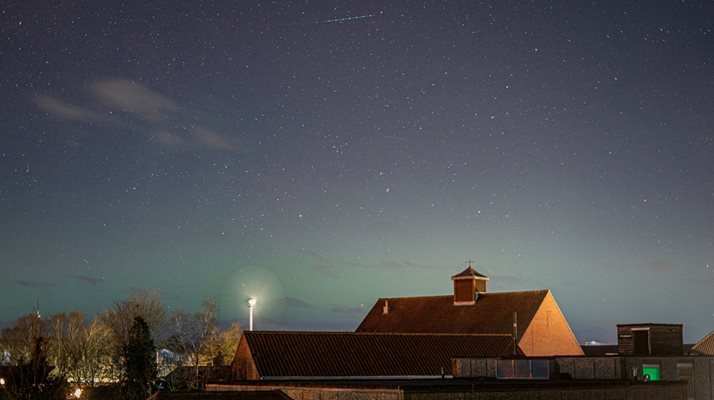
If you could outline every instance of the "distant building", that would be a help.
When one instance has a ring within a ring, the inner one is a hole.
[[[683,343],[682,324],[677,324],[640,323],[640,324],[617,324],[618,340],[618,354],[623,355],[654,356],[683,355]]]
[[[520,351],[527,356],[583,355],[582,350],[550,290],[543,290],[512,292],[487,292],[488,277],[476,271],[470,266],[452,278],[454,291],[453,295],[392,298],[380,298],[357,328],[357,332],[463,334],[487,334],[510,335],[515,337]]]
[[[710,355],[714,356],[714,331],[712,331],[698,342],[691,348],[691,351],[698,354],[706,355]]]

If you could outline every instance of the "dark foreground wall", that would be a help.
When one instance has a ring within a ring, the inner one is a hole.
[[[465,380],[447,380],[443,381],[421,382],[357,382],[353,385],[343,382],[332,384],[328,382],[289,382],[260,384],[210,385],[205,390],[226,391],[280,390],[295,400],[497,400],[514,399],[549,400],[686,400],[686,382],[628,382],[624,381],[598,382],[573,381],[567,382],[516,382]]]

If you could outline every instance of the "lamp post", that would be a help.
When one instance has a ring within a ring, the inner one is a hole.
[[[252,297],[248,299],[249,313],[249,330],[253,332],[253,309],[256,303],[256,298]]]

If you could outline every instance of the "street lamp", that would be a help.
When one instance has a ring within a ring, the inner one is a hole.
[[[249,330],[253,332],[253,309],[257,302],[256,298],[252,297],[248,299],[249,313]]]

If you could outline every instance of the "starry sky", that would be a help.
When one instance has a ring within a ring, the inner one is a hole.
[[[91,315],[140,290],[158,290],[170,309],[198,310],[203,299],[218,298],[222,320],[247,322],[247,297],[256,295],[255,329],[353,330],[378,297],[450,294],[452,277],[474,259],[474,268],[490,277],[489,291],[551,289],[579,341],[616,342],[616,323],[683,323],[686,341],[695,342],[714,328],[714,8],[712,1],[335,1],[16,1],[0,7],[0,320],[6,326],[39,303],[44,315],[77,309]]]

